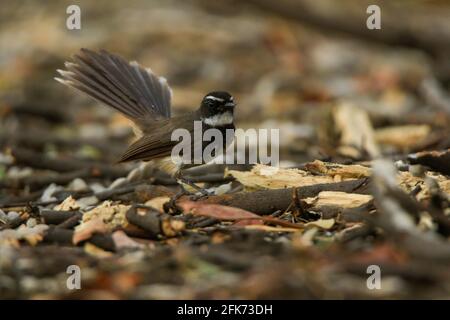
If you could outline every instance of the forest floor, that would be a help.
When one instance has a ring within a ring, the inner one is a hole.
[[[280,1],[275,8],[267,1],[236,2],[232,7],[220,2],[194,1],[178,4],[134,0],[125,8],[122,1],[81,2],[83,19],[82,30],[70,31],[65,28],[65,5],[56,3],[43,8],[32,2],[7,5],[0,15],[0,244],[0,298],[67,299],[190,299],[439,298],[450,297],[450,178],[450,118],[448,38],[436,43],[427,34],[429,26],[450,10],[445,1],[435,1],[425,9],[436,13],[410,41],[397,45],[394,38],[347,32],[360,20],[354,15],[343,17],[330,8],[328,21],[346,21],[344,34],[330,32],[319,16],[291,7],[292,3],[310,4],[314,1]],[[106,49],[148,67],[167,78],[172,89],[174,114],[196,109],[205,93],[215,90],[228,90],[236,99],[236,126],[245,129],[280,129],[280,169],[261,164],[213,165],[187,171],[186,176],[215,194],[197,199],[185,195],[172,204],[169,200],[181,189],[175,180],[145,163],[115,164],[134,136],[128,121],[118,113],[58,84],[53,77],[80,48]],[[368,16],[359,1],[348,1],[364,18]],[[74,270],[81,273],[81,290],[74,290]],[[398,19],[397,32],[415,17],[412,9],[410,19]],[[407,24],[404,30],[415,30]]]

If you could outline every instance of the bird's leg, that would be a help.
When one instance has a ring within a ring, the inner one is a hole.
[[[178,209],[175,202],[183,196],[186,195],[190,196],[191,199],[195,201],[200,199],[203,197],[212,195],[213,194],[209,192],[203,188],[202,188],[198,186],[194,183],[186,179],[181,176],[181,170],[178,170],[174,176],[174,177],[179,183],[181,190],[177,192],[174,196],[172,196],[168,204],[168,207],[172,209],[173,211],[177,211]],[[185,189],[184,185],[183,184],[189,185],[197,191],[201,193],[201,195],[197,195]]]
[[[179,191],[171,197],[168,203],[168,208],[169,208],[174,212],[180,211],[179,210],[176,205],[177,200],[181,198],[184,195],[188,195],[192,194],[190,193],[185,189],[183,185],[180,185],[181,190]]]
[[[196,191],[201,193],[203,197],[204,196],[209,196],[213,194],[209,192],[205,189],[200,187],[194,183],[184,178],[179,178],[178,181],[179,181],[183,184],[184,184],[188,185],[196,190]],[[181,185],[183,189],[185,188]]]
[[[181,197],[185,195],[190,196],[191,199],[195,201],[196,200],[204,196],[210,195],[207,191],[196,185],[187,179],[183,178],[181,174],[181,168],[178,168],[173,175],[179,185],[180,189],[177,193],[173,195],[168,203],[168,208],[174,212],[180,211],[179,210],[179,209],[176,204],[176,203]],[[202,195],[198,196],[191,192],[187,190],[184,186],[184,184],[191,186],[193,188],[198,191],[202,193]]]
[[[190,194],[196,197],[199,197],[189,192],[184,188],[183,184],[189,185],[190,186],[198,192],[202,193],[200,197],[209,196],[213,194],[214,193],[209,192],[205,189],[200,187],[191,181],[181,176],[181,170],[178,170],[176,174],[175,173],[175,178],[179,183],[182,189],[182,192],[184,192],[184,194]]]

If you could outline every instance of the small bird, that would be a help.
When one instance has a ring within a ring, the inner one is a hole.
[[[202,100],[199,108],[195,111],[177,116],[171,116],[171,102],[172,92],[165,78],[159,77],[150,69],[142,67],[135,61],[129,62],[120,56],[103,50],[98,52],[82,48],[74,57],[72,62],[65,62],[65,70],[56,70],[62,78],[55,77],[58,82],[78,90],[120,112],[134,123],[133,128],[138,139],[124,152],[119,162],[125,162],[134,160],[153,161],[156,167],[166,172],[182,182],[193,186],[199,191],[199,187],[181,177],[181,170],[195,165],[176,162],[171,158],[172,149],[179,142],[171,140],[172,132],[177,129],[186,129],[194,136],[194,121],[201,121],[203,131],[212,128],[218,129],[224,136],[227,129],[235,130],[234,121],[234,111],[235,103],[233,98],[228,92],[216,91],[208,93]],[[194,155],[194,147],[195,141],[191,137],[192,155]],[[224,151],[230,142],[224,139]],[[203,140],[200,146],[205,147]]]

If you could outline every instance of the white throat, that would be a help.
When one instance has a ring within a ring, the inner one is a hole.
[[[228,111],[223,113],[219,114],[206,118],[202,119],[204,123],[213,127],[218,127],[231,124],[233,123],[233,113]]]

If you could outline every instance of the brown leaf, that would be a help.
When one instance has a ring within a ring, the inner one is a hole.
[[[145,205],[156,209],[157,210],[161,212],[164,212],[164,204],[170,201],[170,197],[162,196],[160,197],[156,197],[146,202]]]
[[[233,226],[261,225],[265,222],[267,222],[289,228],[303,229],[305,225],[297,223],[293,223],[270,216],[260,216],[246,210],[238,208],[221,205],[189,201],[182,201],[179,205],[183,210],[185,212],[189,212],[195,215],[202,215],[221,220],[232,221],[240,221]]]
[[[301,231],[297,228],[279,227],[268,226],[264,225],[249,225],[244,228],[252,230],[258,230],[268,232],[299,232]]]
[[[335,127],[340,134],[340,146],[345,148],[338,150],[342,151],[346,151],[350,148],[355,149],[356,153],[355,156],[359,157],[363,151],[374,157],[379,155],[379,148],[374,137],[374,132],[368,113],[363,109],[346,102],[342,102],[333,109],[333,115]]]
[[[222,220],[233,221],[238,220],[242,220],[240,225],[257,224],[263,224],[261,217],[251,212],[238,208],[221,205],[213,204],[207,204],[198,202],[190,201],[182,201],[179,205],[184,212],[189,212],[195,215],[199,215],[206,216],[217,219]],[[241,219],[245,219],[245,221]]]
[[[126,212],[130,209],[130,205],[116,204],[111,201],[104,201],[103,203],[89,211],[83,214],[83,222],[87,222],[99,218],[105,223],[110,231],[117,227],[126,227],[128,223],[125,217]]]
[[[67,211],[76,210],[80,208],[80,206],[75,199],[71,196],[69,196],[60,204],[56,206],[55,206],[54,210],[61,211]]]
[[[412,147],[416,145],[422,141],[430,135],[431,129],[429,125],[403,125],[399,126],[393,126],[381,128],[376,130],[375,135],[376,141],[381,144],[386,145],[390,145],[396,147],[401,150],[407,150]]]
[[[145,246],[142,244],[137,242],[128,236],[124,231],[120,230],[117,230],[119,231],[115,231],[112,235],[112,238],[117,249],[126,248],[142,248]]]
[[[76,228],[72,239],[73,244],[77,244],[81,242],[82,241],[89,239],[93,234],[98,233],[105,233],[109,231],[109,230],[108,226],[104,223],[102,218],[97,217],[88,221],[83,223]]]

